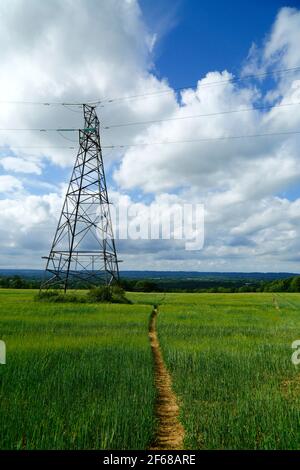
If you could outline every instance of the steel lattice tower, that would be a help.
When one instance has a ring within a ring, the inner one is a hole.
[[[84,120],[84,129],[79,130],[79,149],[71,177],[57,228],[49,255],[47,259],[46,272],[51,273],[51,277],[42,284],[41,289],[47,289],[51,287],[60,287],[66,291],[68,287],[79,285],[89,287],[95,285],[104,284],[108,285],[119,280],[118,262],[114,238],[101,148],[100,141],[99,121],[94,106],[83,104]]]

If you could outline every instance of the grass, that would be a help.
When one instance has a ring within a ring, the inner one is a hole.
[[[160,311],[158,322],[159,337],[166,363],[172,375],[174,388],[181,401],[181,418],[186,430],[186,447],[194,449],[300,449],[299,423],[300,413],[300,382],[299,371],[291,362],[291,343],[300,336],[300,294],[275,295],[280,310],[275,308],[272,294],[168,294]]]
[[[161,304],[158,319],[158,334],[166,364],[173,378],[173,386],[181,405],[181,419],[186,431],[185,447],[193,449],[300,449],[300,380],[299,369],[291,363],[291,343],[300,337],[300,294],[183,294],[127,293],[133,304],[34,302],[35,291],[0,289],[0,339],[7,343],[7,364],[0,367],[0,449],[146,449],[153,438],[155,425],[154,406],[153,366],[148,337],[148,322],[152,304]]]
[[[59,290],[47,290],[39,291],[34,297],[36,301],[43,302],[68,303],[116,303],[127,304],[131,303],[126,297],[125,292],[123,289],[117,286],[100,286],[98,287],[94,287],[88,290],[74,290],[66,292]]]
[[[54,304],[34,301],[35,291],[20,291],[0,289],[0,338],[7,343],[7,364],[0,367],[0,449],[145,449],[152,439],[154,430],[153,404],[154,394],[151,354],[147,335],[149,307],[113,304],[76,304],[72,303]]]

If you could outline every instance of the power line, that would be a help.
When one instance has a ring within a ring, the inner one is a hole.
[[[75,106],[81,107],[83,104],[98,105],[126,100],[143,98],[143,97],[174,93],[175,92],[190,88],[195,88],[195,83],[188,85],[165,90],[157,90],[150,92],[140,94],[111,98],[107,98],[103,99],[97,98],[93,100],[86,100],[78,101],[80,100],[68,101],[38,101],[16,100],[0,100],[0,104],[25,105],[58,106],[71,107]],[[241,76],[223,80],[213,81],[198,85],[198,88],[208,87],[221,85],[225,83],[242,81],[255,78],[261,78],[273,75],[287,73],[300,70],[300,66],[274,70],[273,71],[254,74]]]
[[[170,121],[190,119],[197,118],[214,116],[235,113],[252,111],[259,110],[279,108],[292,106],[300,104],[300,101],[295,103],[288,103],[276,105],[269,105],[257,106],[249,108],[236,109],[232,110],[226,110],[219,112],[203,114],[192,115],[175,117],[169,118],[152,120],[144,121],[138,121],[126,123],[114,124],[110,124],[101,128],[104,130],[108,130],[112,128],[115,128],[131,126],[158,123]]]
[[[289,135],[300,134],[300,131],[284,131],[282,132],[267,133],[229,136],[219,137],[213,138],[209,138],[191,139],[181,140],[154,142],[150,142],[127,144],[119,144],[107,146],[102,146],[102,148],[110,149],[117,148],[123,148],[141,146],[161,145],[170,144],[191,143],[195,143],[215,141],[222,141],[239,139],[260,137],[275,136]]]
[[[275,105],[269,105],[255,106],[250,108],[246,108],[220,111],[220,112],[183,116],[161,119],[157,119],[145,121],[138,121],[126,123],[114,124],[110,124],[106,126],[102,126],[102,130],[108,130],[112,128],[116,128],[123,127],[150,124],[177,120],[194,119],[204,117],[208,117],[221,115],[260,110],[269,109],[281,108],[293,106],[300,105],[300,102],[293,103],[287,103]],[[62,132],[77,132],[81,129],[77,128],[0,128],[0,132],[9,131],[17,132],[18,131],[27,132],[25,131],[38,132],[58,132],[59,134]]]
[[[107,149],[126,148],[140,146],[162,145],[169,144],[191,143],[195,143],[217,141],[222,141],[240,139],[248,138],[265,137],[272,136],[299,135],[300,131],[284,131],[280,132],[267,133],[255,134],[250,134],[230,136],[226,136],[213,138],[209,138],[191,139],[181,140],[154,142],[150,142],[127,144],[101,145],[102,149]],[[39,149],[69,149],[73,150],[78,147],[72,146],[17,146],[1,145],[0,149],[7,149],[7,147],[17,148],[22,149],[30,149],[34,148]]]
[[[66,137],[63,133],[58,130],[59,131],[57,131],[60,136],[64,139],[71,142],[77,142],[77,140]]]
[[[77,148],[78,147],[72,146],[24,146],[6,145],[0,145],[0,149],[3,150],[7,150],[8,147],[10,147],[14,149],[69,149],[73,150]]]
[[[197,88],[204,88],[208,87],[221,85],[226,83],[242,81],[255,78],[261,78],[266,77],[271,75],[282,74],[300,70],[300,66],[289,68],[283,69],[279,69],[268,72],[254,74],[236,77],[234,78],[209,82],[207,83],[199,84]],[[162,90],[133,95],[125,97],[109,98],[95,101],[95,103],[100,104],[104,103],[109,104],[115,102],[126,100],[137,99],[149,96],[152,96],[164,94],[171,94],[175,92],[190,88],[195,88],[196,84],[192,84],[171,89],[172,90]]]
[[[64,132],[75,132],[81,130],[78,128],[0,128],[0,132],[3,131],[30,131],[35,132],[33,131],[42,132],[59,132],[57,133]]]
[[[2,100],[1,99],[0,104],[25,105],[50,106],[62,106],[66,107],[67,110],[69,105],[70,106],[75,106],[82,107],[83,103],[88,104],[93,104],[96,102],[94,101],[83,101],[81,102],[77,101],[71,102],[49,101],[36,101],[16,100]]]
[[[0,132],[6,131],[8,132],[12,131],[13,132],[21,131],[22,132],[28,132],[26,131],[33,132],[77,132],[81,129],[74,127],[68,129],[60,128],[56,129],[50,128],[45,128],[29,127],[19,128],[21,127],[12,128],[14,127],[10,127],[8,128],[0,128]]]

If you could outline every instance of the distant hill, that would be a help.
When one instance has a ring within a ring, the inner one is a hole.
[[[277,273],[267,272],[269,273],[253,272],[248,273],[240,272],[204,272],[182,271],[121,271],[120,273],[122,277],[133,279],[139,279],[143,278],[152,279],[178,279],[201,280],[222,280],[226,279],[231,280],[270,280],[283,279],[295,276],[298,273],[291,273],[281,272]]]
[[[265,273],[257,272],[252,272],[248,273],[242,272],[204,272],[182,271],[169,271],[125,270],[120,272],[121,277],[129,279],[174,279],[215,281],[227,280],[234,281],[255,281],[268,281],[280,279],[285,279],[297,275],[297,273],[278,272],[278,273],[269,272]],[[0,276],[10,276],[17,275],[24,278],[38,279],[44,276],[44,270],[26,269],[0,269]]]
[[[120,285],[127,291],[160,292],[258,292],[266,291],[269,292],[282,292],[286,291],[291,292],[300,292],[300,277],[292,273],[264,273],[254,272],[250,273],[232,272],[202,272],[180,271],[121,271]],[[13,270],[15,269],[0,269],[0,287],[9,288],[39,288],[42,279],[45,279],[45,271],[41,270],[25,269]],[[70,288],[81,288],[86,287],[86,284],[78,282]],[[49,278],[51,273],[46,273]]]

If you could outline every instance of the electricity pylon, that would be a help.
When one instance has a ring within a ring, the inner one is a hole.
[[[88,287],[103,284],[109,285],[119,281],[119,271],[108,197],[100,140],[99,121],[94,106],[83,104],[84,128],[79,131],[79,149],[71,177],[57,228],[49,255],[47,259],[46,270],[52,276],[41,285],[41,289],[47,289],[53,287],[60,287],[66,291],[68,287],[79,285]]]

